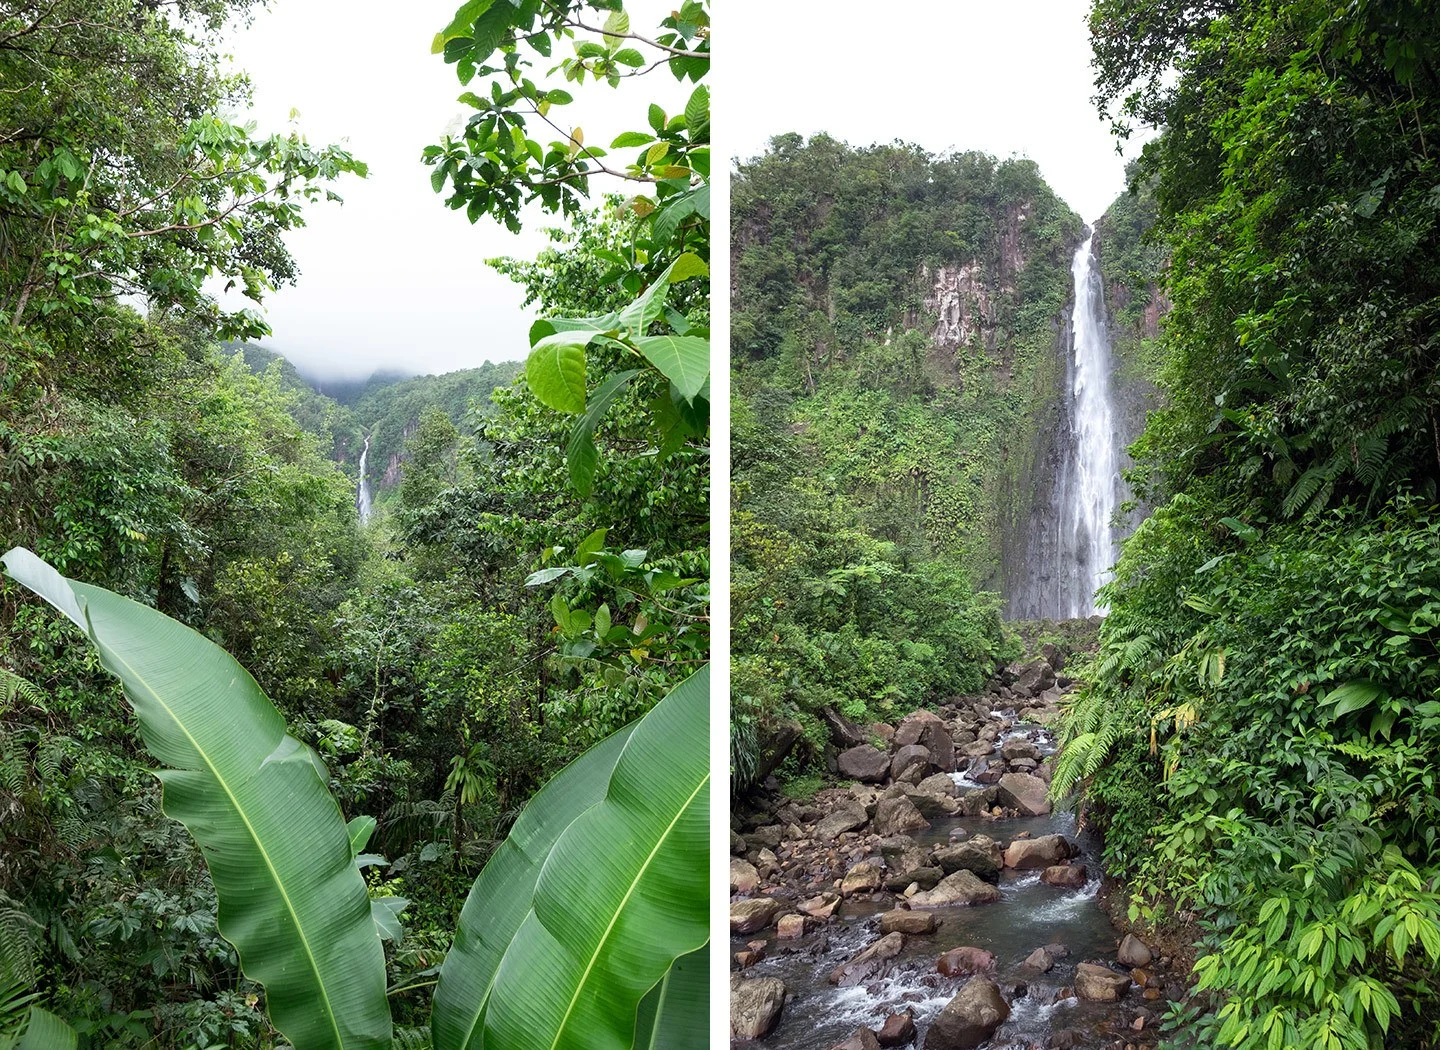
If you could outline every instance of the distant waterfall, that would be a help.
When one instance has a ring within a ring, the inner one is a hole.
[[[1111,380],[1113,365],[1101,275],[1091,252],[1093,232],[1088,232],[1072,259],[1074,305],[1070,320],[1065,395],[1056,443],[1052,491],[1032,515],[1025,559],[1014,573],[1009,615],[1020,619],[1085,617],[1105,610],[1095,605],[1094,592],[1105,581],[1117,554],[1116,530],[1111,525],[1122,483],[1120,476],[1122,438],[1119,434]]]
[[[367,473],[367,464],[370,439],[367,434],[359,463],[359,486],[357,500],[357,508],[361,524],[368,523],[372,515],[372,495]]]

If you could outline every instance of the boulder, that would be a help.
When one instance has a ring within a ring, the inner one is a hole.
[[[1025,697],[1032,697],[1055,685],[1056,681],[1055,671],[1048,661],[1042,658],[1034,660],[1014,669],[1014,679],[1010,686],[1013,693]]]
[[[954,771],[954,744],[945,720],[930,711],[918,711],[905,718],[896,729],[893,744],[898,747],[918,744],[926,748],[930,762],[943,772]]]
[[[867,743],[870,737],[867,731],[851,722],[832,707],[826,705],[821,712],[821,716],[829,731],[831,740],[837,748],[845,749]]]
[[[824,892],[818,895],[802,901],[798,906],[799,910],[805,914],[821,920],[828,919],[838,907],[842,898],[837,894],[830,892]]]
[[[748,849],[748,845],[745,839],[732,829],[731,833],[730,846],[731,854],[744,856]]]
[[[1023,966],[1038,973],[1045,973],[1054,967],[1054,958],[1042,947],[1034,950],[1023,962]]]
[[[973,946],[963,946],[947,950],[938,960],[936,966],[937,971],[947,977],[965,976],[986,972],[993,969],[995,960],[993,953]]]
[[[775,918],[781,907],[780,902],[771,898],[761,897],[739,900],[732,903],[730,909],[730,925],[732,934],[747,934],[766,928]]]
[[[1005,741],[1001,746],[1001,756],[1008,762],[1022,759],[1037,760],[1041,757],[1038,747],[1027,739],[1019,737]]]
[[[920,786],[906,788],[905,795],[920,813],[927,818],[944,818],[953,816],[960,811],[960,801],[951,793],[930,793],[922,790]]]
[[[782,981],[774,977],[746,978],[734,973],[731,978],[730,1011],[732,1036],[738,1039],[758,1039],[770,1033],[779,1017],[786,997],[786,987]]]
[[[841,775],[864,782],[879,782],[884,780],[890,770],[890,755],[867,744],[862,744],[842,752],[837,757],[837,766]]]
[[[1113,1002],[1122,997],[1128,989],[1131,982],[1129,975],[1116,973],[1105,966],[1091,963],[1080,963],[1077,967],[1074,981],[1075,991],[1079,998],[1094,1001]]]
[[[776,925],[776,939],[796,939],[804,936],[806,929],[806,920],[804,915],[791,913],[781,916]]]
[[[731,856],[730,861],[730,893],[749,894],[755,892],[759,885],[760,880],[758,872],[754,866],[744,859]]]
[[[829,983],[847,987],[863,983],[881,971],[884,963],[898,955],[905,943],[904,935],[898,931],[887,934],[860,951],[836,968],[829,976]]]
[[[879,928],[882,935],[897,931],[909,935],[931,934],[938,928],[938,918],[932,911],[896,909],[882,913],[879,917]]]
[[[890,765],[890,775],[898,781],[918,768],[919,773],[914,782],[918,783],[929,771],[932,763],[929,749],[920,744],[911,744],[900,747],[895,753]]]
[[[911,904],[918,908],[940,907],[966,905],[970,906],[998,902],[1001,897],[999,890],[982,880],[970,871],[962,869],[943,878],[933,889],[918,893],[911,897]]]
[[[970,979],[932,1022],[926,1034],[923,1050],[972,1050],[987,1041],[1001,1024],[1009,1017],[1010,1010],[999,989],[992,981],[978,976]]]
[[[1045,868],[1041,876],[1041,881],[1049,885],[1065,888],[1076,889],[1083,888],[1087,880],[1087,870],[1084,864],[1068,864],[1053,866]]]
[[[887,874],[882,882],[883,887],[891,892],[902,893],[912,883],[925,890],[932,889],[941,881],[945,874],[940,868],[932,866],[924,866],[911,869],[893,871]]]
[[[1042,870],[1059,864],[1072,855],[1073,851],[1070,844],[1062,835],[1044,835],[1035,839],[1017,839],[1011,842],[1004,852],[1004,863],[1006,867],[1022,870]]]
[[[1117,953],[1117,959],[1122,965],[1133,968],[1148,966],[1153,958],[1150,948],[1132,934],[1127,934],[1122,940]]]
[[[881,835],[897,835],[929,827],[929,822],[906,796],[882,799],[877,805],[873,823],[874,833]]]
[[[861,892],[872,892],[881,888],[882,878],[882,869],[876,864],[869,861],[860,861],[845,872],[840,888],[841,897],[848,897]]]
[[[814,830],[814,837],[821,842],[827,842],[836,838],[842,833],[861,827],[870,819],[866,807],[857,801],[851,801],[842,805],[820,820]]]
[[[982,877],[998,873],[1003,863],[1003,852],[998,843],[986,835],[979,834],[965,841],[936,849],[932,858],[947,874],[960,870],[968,870]]]
[[[923,779],[916,787],[919,792],[929,795],[939,795],[953,798],[958,791],[951,773],[942,772],[933,774]]]
[[[997,783],[1000,799],[1003,804],[1013,807],[1025,816],[1045,816],[1051,812],[1051,806],[1048,796],[1048,787],[1042,779],[1030,773],[1005,773]]]
[[[905,1045],[913,1041],[916,1034],[913,1014],[908,1011],[889,1014],[877,1035],[879,1045],[883,1047],[893,1047]]]
[[[833,1046],[830,1050],[880,1050],[880,1044],[876,1033],[868,1027],[861,1026],[847,1039]]]
[[[987,755],[975,759],[969,771],[969,778],[978,784],[989,785],[997,783],[1007,770],[1004,761]]]
[[[783,838],[783,828],[778,823],[755,828],[748,832],[746,836],[747,842],[752,848],[757,847],[767,848],[773,850],[778,848]]]

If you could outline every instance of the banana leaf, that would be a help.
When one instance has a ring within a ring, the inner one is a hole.
[[[708,943],[704,946],[675,960],[665,977],[640,1003],[634,1050],[705,1050],[709,1045],[709,956]]]
[[[665,994],[641,1011],[642,1000],[666,977],[676,959],[705,945],[708,933],[708,671],[706,667],[676,688],[640,720],[575,761],[530,802],[511,836],[516,848],[498,851],[471,890],[436,992],[433,1020],[435,1050],[478,1050],[487,1046],[509,1050],[629,1050],[636,1042],[638,1019],[649,1033],[662,1024],[653,1017]]]
[[[218,895],[218,930],[236,947],[244,974],[265,986],[270,1020],[297,1050],[390,1050],[391,1022],[386,998],[384,956],[363,877],[355,864],[350,835],[316,755],[286,732],[283,718],[249,674],[222,648],[163,614],[104,589],[69,580],[26,549],[15,548],[0,559],[13,578],[49,602],[81,628],[99,652],[103,666],[121,680],[149,752],[167,768],[158,771],[166,814],[182,822],[200,845]]]

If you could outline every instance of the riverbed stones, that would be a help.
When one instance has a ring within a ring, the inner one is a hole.
[[[824,892],[803,901],[798,905],[799,910],[805,914],[821,920],[830,919],[841,902],[840,895],[830,892]]]
[[[1067,864],[1053,866],[1045,868],[1041,876],[1041,881],[1049,885],[1063,888],[1078,889],[1083,888],[1087,880],[1087,870],[1084,864]]]
[[[968,870],[981,877],[997,874],[1003,864],[1003,852],[999,844],[989,836],[978,834],[966,841],[936,849],[932,856],[934,861],[948,874],[960,870]]]
[[[956,785],[950,773],[941,772],[933,774],[923,779],[915,788],[919,792],[928,795],[953,798],[957,792]]]
[[[899,781],[913,776],[912,783],[917,783],[929,773],[932,762],[929,749],[920,744],[910,744],[899,747],[894,754],[890,767],[890,772],[893,779]]]
[[[815,838],[824,843],[835,839],[842,833],[862,827],[869,819],[869,815],[864,805],[857,801],[850,801],[842,805],[820,820],[814,830]]]
[[[913,1014],[908,1010],[888,1015],[877,1035],[878,1044],[883,1047],[898,1047],[912,1042],[916,1034]]]
[[[932,1022],[925,1037],[924,1050],[972,1050],[987,1041],[999,1026],[1009,1017],[1010,1009],[994,982],[978,976],[970,979]]]
[[[877,804],[872,829],[879,835],[891,835],[902,834],[930,827],[929,822],[914,805],[909,798],[902,795],[901,797],[881,799]]]
[[[930,711],[917,711],[905,718],[896,729],[892,743],[899,748],[917,744],[926,748],[929,756],[929,762],[942,772],[952,772],[955,767],[954,743],[947,725],[944,719]]]
[[[1033,839],[1017,839],[1011,842],[1004,852],[1004,863],[1006,867],[1021,870],[1042,870],[1059,864],[1072,855],[1071,845],[1062,835],[1052,834]]]
[[[937,866],[923,866],[917,868],[893,871],[886,874],[882,884],[885,889],[894,893],[903,893],[912,883],[922,890],[933,889],[946,874]]]
[[[730,893],[748,894],[753,893],[759,887],[760,879],[757,869],[747,861],[741,858],[731,856],[730,861]]]
[[[1010,686],[1013,693],[1026,697],[1033,697],[1056,684],[1055,670],[1046,659],[1040,658],[1013,669],[1016,676]]]
[[[894,909],[883,913],[879,917],[879,928],[882,934],[886,934],[897,931],[909,935],[929,934],[934,932],[939,924],[938,918],[933,912],[921,910]]]
[[[1008,762],[1014,762],[1018,760],[1032,760],[1037,761],[1041,757],[1038,747],[1028,739],[1017,737],[1004,742],[1001,747],[1001,756]]]
[[[904,948],[905,938],[901,932],[893,932],[887,934],[860,951],[836,968],[829,976],[830,983],[845,987],[861,984],[878,974],[886,962],[894,958]]]
[[[1123,966],[1135,968],[1148,966],[1153,958],[1153,954],[1147,945],[1132,934],[1126,934],[1119,946],[1117,953],[1117,959]]]
[[[781,908],[780,902],[768,897],[758,897],[732,902],[730,909],[730,927],[733,934],[747,934],[766,928],[774,919]]]
[[[870,861],[861,861],[847,870],[841,882],[839,889],[841,897],[849,897],[859,893],[876,891],[881,887],[883,875],[880,866]]]
[[[1074,983],[1076,993],[1079,998],[1094,1001],[1109,1002],[1118,1001],[1132,983],[1128,974],[1119,974],[1102,965],[1090,963],[1080,963],[1077,967]]]
[[[962,869],[946,876],[933,889],[915,894],[910,899],[912,906],[919,908],[958,906],[963,905],[972,906],[998,902],[1001,897],[999,890],[982,880],[969,870]]]
[[[806,920],[804,915],[792,913],[780,917],[776,925],[776,939],[797,939],[804,936],[806,929]]]
[[[936,962],[936,970],[945,977],[966,976],[990,971],[994,967],[995,958],[992,952],[973,946],[962,946],[945,951]]]
[[[779,824],[773,824],[754,828],[746,833],[747,842],[751,848],[766,848],[773,851],[779,847],[784,835],[784,828]]]
[[[997,783],[999,798],[1004,804],[1012,807],[1023,815],[1035,817],[1048,815],[1051,811],[1051,806],[1048,796],[1048,787],[1043,779],[1028,773],[1005,773]]]
[[[730,1012],[731,1016],[731,1034],[738,1039],[757,1039],[763,1037],[773,1029],[785,1002],[786,987],[782,981],[774,977],[746,978],[733,973],[731,980]]]
[[[867,783],[877,783],[883,781],[890,771],[891,761],[888,754],[867,744],[862,744],[842,752],[837,757],[837,767],[841,775]]]
[[[1041,947],[1034,950],[1024,961],[1022,965],[1026,968],[1039,973],[1045,973],[1054,967],[1054,960],[1045,948]]]

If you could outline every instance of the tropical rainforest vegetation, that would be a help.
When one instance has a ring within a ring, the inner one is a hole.
[[[704,663],[708,657],[708,8],[688,2],[653,33],[633,32],[615,5],[468,2],[435,41],[483,117],[445,176],[472,220],[535,221],[524,202],[553,205],[563,223],[540,258],[496,262],[526,288],[538,320],[527,383],[505,365],[324,395],[252,344],[267,333],[258,312],[226,312],[210,293],[227,282],[257,301],[297,276],[283,236],[366,171],[362,161],[291,132],[267,138],[223,115],[244,109],[246,84],[219,71],[225,32],[251,13],[247,1],[61,3],[12,5],[0,18],[0,482],[7,575],[0,578],[0,1043],[43,1046],[471,1046],[677,1044],[704,1013],[706,754]],[[563,64],[566,84],[625,77],[635,54],[690,87],[683,113],[641,112],[636,162],[605,161],[634,195],[603,200],[588,185],[604,152],[570,128],[532,149],[520,129],[554,120],[569,94],[557,86],[538,96],[521,52]],[[356,521],[356,461],[366,433],[377,468],[399,475],[370,527]]]

